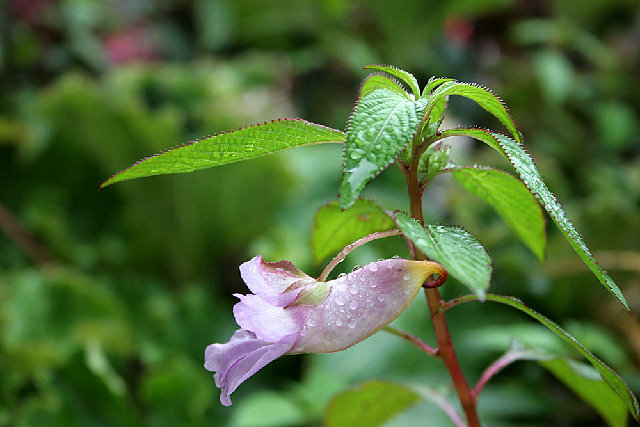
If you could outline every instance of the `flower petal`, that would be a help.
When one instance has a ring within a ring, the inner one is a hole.
[[[230,394],[234,392],[239,385],[273,360],[287,353],[291,349],[296,338],[295,334],[288,336],[275,343],[266,342],[256,337],[250,332],[238,329],[227,344],[211,344],[205,351],[205,368],[216,372],[214,376],[216,386],[221,389],[220,402],[226,406],[231,406]]]
[[[260,254],[240,266],[241,277],[252,292],[271,304],[283,307],[293,302],[297,297],[303,285],[307,283],[312,284],[317,281],[300,270],[289,261],[269,262],[265,262]]]
[[[244,329],[253,333],[260,339],[270,342],[276,342],[288,335],[298,334],[301,329],[305,319],[300,316],[305,315],[299,311],[293,311],[270,304],[258,296],[250,294],[246,295],[234,294],[241,300],[233,308],[234,316],[239,326]]]
[[[427,277],[434,273],[442,273],[442,267],[437,263],[426,261],[413,261],[401,259],[388,259],[372,263],[341,278],[327,282],[331,287],[331,291],[324,301],[306,312],[295,312],[304,307],[296,306],[289,309],[293,318],[301,318],[306,315],[306,320],[300,333],[300,337],[291,352],[296,353],[323,353],[340,351],[357,343],[381,329],[395,319],[413,300]]]

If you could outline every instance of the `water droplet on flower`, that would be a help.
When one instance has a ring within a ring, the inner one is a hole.
[[[400,259],[402,258],[398,255],[395,255],[390,258],[394,259]]]
[[[340,327],[341,325],[342,327],[343,323],[342,319],[336,319],[336,326]]]
[[[355,265],[352,270],[352,272],[354,272],[362,268],[362,266],[360,265]]]
[[[358,288],[354,286],[350,286],[352,287],[349,287],[349,293],[352,295],[356,295],[358,292]]]
[[[339,279],[340,279],[344,278],[347,274],[345,273],[341,273],[336,277]]]
[[[357,321],[354,319],[353,319],[348,322],[348,327],[352,329],[356,327]]]
[[[384,302],[385,298],[384,295],[380,294],[379,293],[377,297],[378,301],[383,302]]]
[[[307,325],[311,327],[315,326],[316,324],[316,323],[315,319],[311,318],[308,318],[306,322]]]
[[[358,305],[358,302],[356,301],[352,301],[349,303],[349,307],[352,311],[353,310],[357,309]]]
[[[382,258],[378,258],[378,261],[383,261],[386,259]]]
[[[379,266],[377,264],[373,263],[368,266],[368,268],[371,272],[375,272],[379,270]]]
[[[341,306],[345,305],[345,301],[341,296],[337,296],[339,297],[336,297],[335,301],[337,305]]]

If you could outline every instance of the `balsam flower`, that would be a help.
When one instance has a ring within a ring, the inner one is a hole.
[[[240,266],[241,276],[253,294],[244,295],[234,294],[241,300],[233,308],[235,319],[240,327],[227,343],[209,345],[205,352],[205,369],[215,372],[215,383],[221,390],[221,403],[226,406],[231,405],[230,395],[243,382],[267,364],[285,354],[308,353],[329,353],[346,349],[375,333],[395,319],[412,301],[428,276],[434,273],[443,274],[442,266],[434,262],[391,259],[378,261],[331,281],[322,282],[312,278],[287,261],[265,262],[260,255]]]

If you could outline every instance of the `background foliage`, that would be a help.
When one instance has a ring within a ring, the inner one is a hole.
[[[380,0],[357,1],[125,0],[8,0],[2,4],[0,48],[0,267],[0,425],[212,425],[248,426],[319,425],[332,394],[370,379],[397,380],[445,389],[448,380],[440,365],[391,335],[379,334],[349,350],[333,355],[287,357],[269,366],[234,394],[234,407],[225,410],[218,402],[218,391],[202,365],[205,345],[227,339],[234,329],[231,292],[246,292],[236,266],[260,252],[269,260],[288,258],[310,274],[319,272],[309,246],[314,212],[335,198],[340,177],[340,146],[309,147],[207,171],[128,182],[97,191],[101,181],[139,158],[195,138],[278,117],[300,117],[343,130],[367,63],[392,63],[417,75],[423,85],[432,74],[481,83],[502,96],[548,183],[605,269],[609,270],[629,300],[631,316],[603,289],[556,230],[549,226],[548,261],[542,266],[490,207],[464,191],[452,176],[436,178],[426,192],[425,212],[429,222],[462,225],[484,241],[496,264],[491,291],[515,295],[556,321],[622,375],[636,392],[640,392],[640,251],[640,10],[635,0],[529,2],[510,0],[405,1],[400,8]],[[601,425],[599,415],[539,366],[521,361],[494,378],[481,397],[480,414],[495,425]],[[539,345],[563,345],[521,315],[496,305],[467,304],[451,311],[449,322],[463,367],[471,379],[509,346],[509,333]],[[386,209],[408,209],[401,173],[390,169],[363,191]],[[458,164],[480,163],[511,170],[492,150],[465,140],[455,141],[452,156]],[[452,125],[498,126],[485,111],[456,98],[446,119]],[[419,298],[397,325],[432,341],[425,303]],[[409,426],[415,418],[446,426],[446,418],[430,404],[417,404],[384,425]],[[352,265],[399,253],[400,239],[359,248],[344,264]],[[444,292],[452,298],[461,289],[450,285]]]

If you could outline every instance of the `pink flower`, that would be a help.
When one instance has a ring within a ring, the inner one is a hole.
[[[243,382],[267,364],[284,354],[307,353],[328,353],[343,350],[363,340],[393,321],[412,301],[429,275],[442,272],[440,265],[434,262],[391,259],[374,262],[349,274],[327,282],[320,282],[305,274],[288,261],[265,262],[260,255],[240,266],[241,276],[253,294],[246,295],[234,294],[241,300],[233,308],[235,318],[240,327],[227,343],[209,345],[205,352],[205,369],[215,372],[214,377],[216,384],[221,390],[221,403],[226,406],[231,405],[230,394]]]

